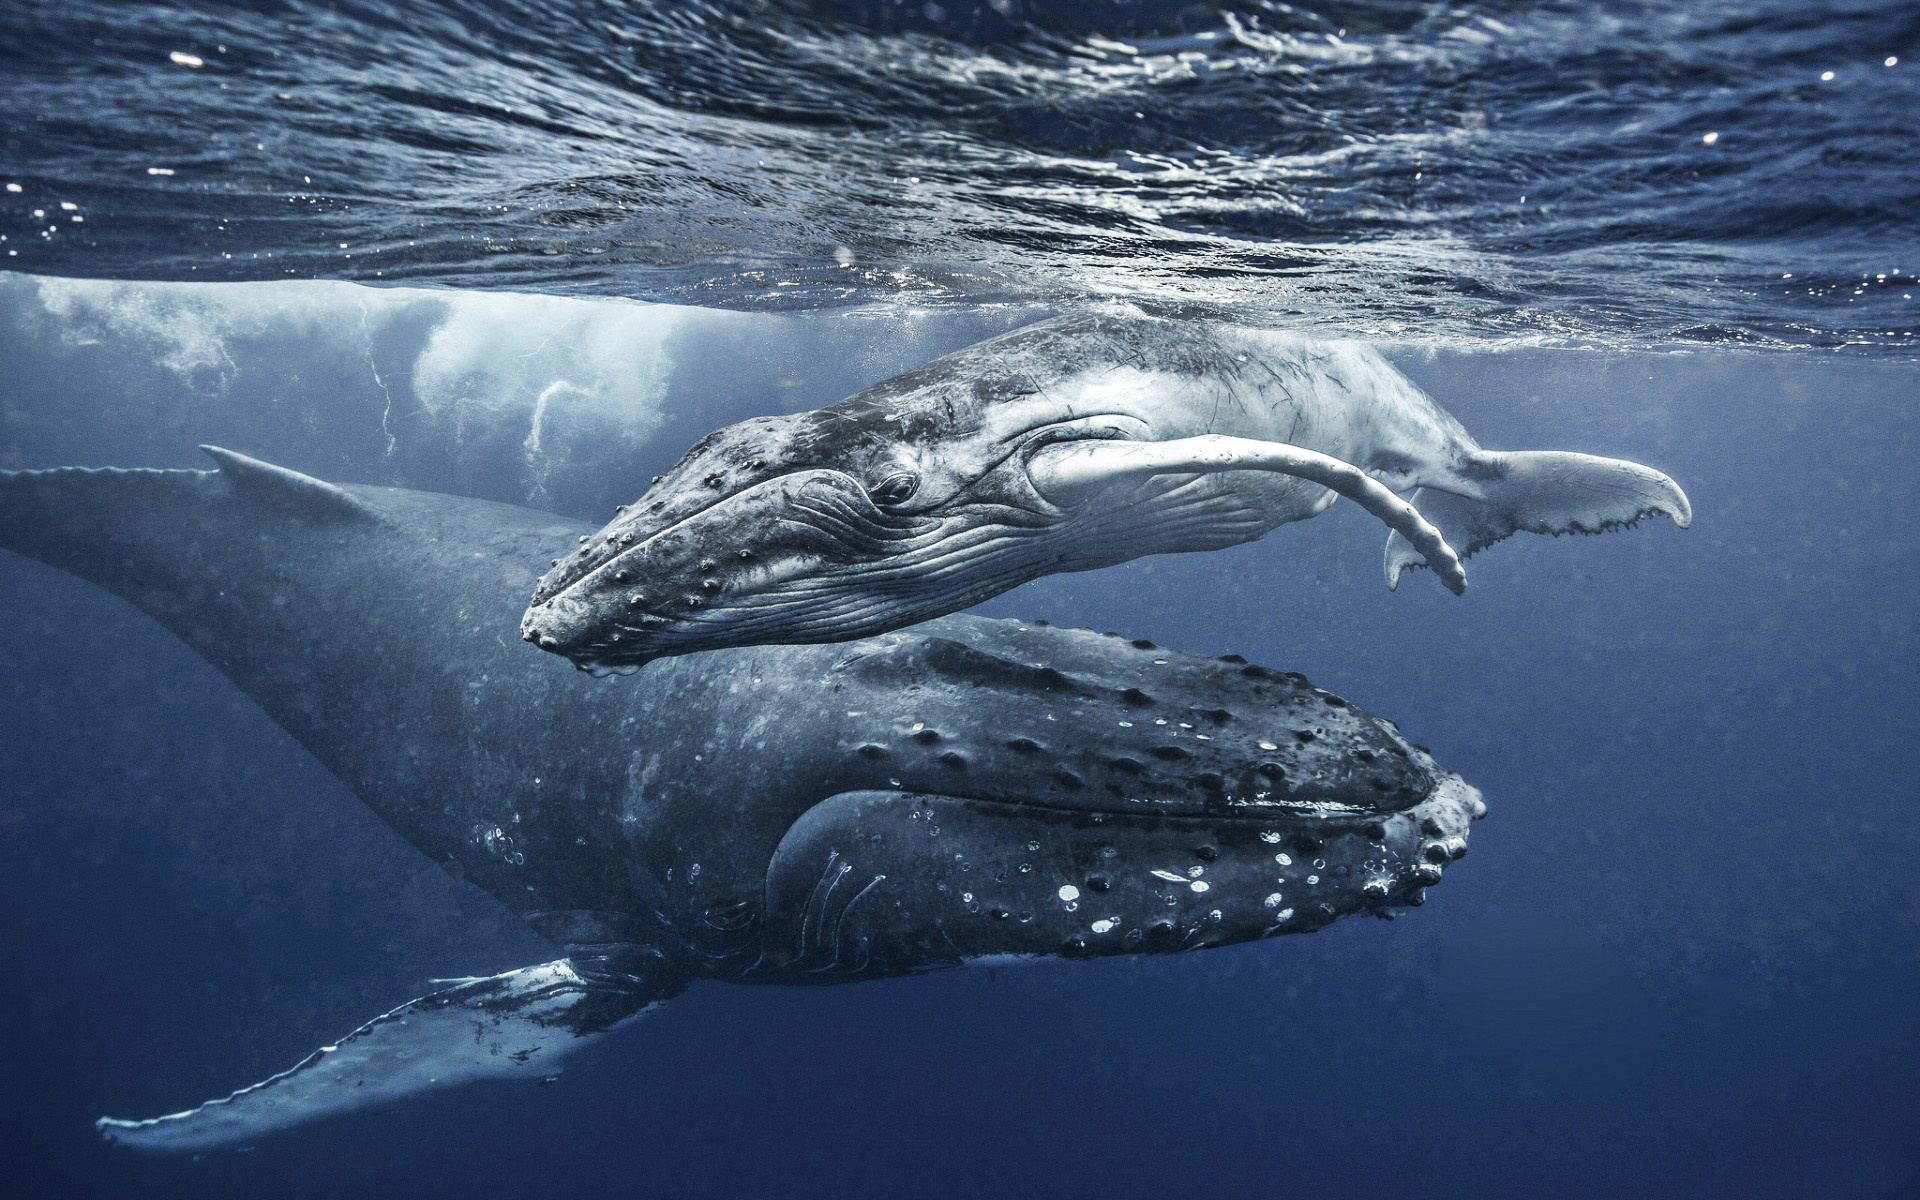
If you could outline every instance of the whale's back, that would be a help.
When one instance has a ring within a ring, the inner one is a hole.
[[[573,521],[525,509],[396,489],[337,486],[228,452],[213,450],[214,471],[64,468],[0,473],[0,546],[72,573],[132,602],[203,655],[418,849],[460,871],[515,909],[603,909],[626,899],[626,869],[612,849],[603,856],[575,844],[618,846],[585,806],[538,813],[542,797],[616,796],[625,784],[612,760],[565,753],[565,748],[604,738],[635,690],[614,694],[559,660],[532,652],[513,633],[538,557],[584,530]],[[485,834],[515,813],[569,850],[547,876],[513,862]]]

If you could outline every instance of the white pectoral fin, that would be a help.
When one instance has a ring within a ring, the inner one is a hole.
[[[471,981],[415,1000],[379,1017],[278,1075],[187,1111],[144,1120],[101,1119],[95,1124],[109,1141],[141,1150],[167,1153],[192,1152],[241,1143],[323,1117],[379,1107],[417,1093],[483,1079],[550,1077],[561,1058],[587,1038],[645,1010],[672,992],[635,987],[636,981],[581,974],[568,959]]]
[[[1161,441],[1097,440],[1067,442],[1044,447],[1034,454],[1028,467],[1035,487],[1047,498],[1063,503],[1124,478],[1149,475],[1249,471],[1270,471],[1309,480],[1347,497],[1383,521],[1433,569],[1447,587],[1458,595],[1466,586],[1460,559],[1443,535],[1418,509],[1356,466],[1322,453],[1284,443],[1216,435]]]
[[[1631,526],[1646,516],[1666,515],[1683,529],[1692,521],[1691,505],[1682,489],[1667,475],[1636,463],[1569,452],[1478,452],[1461,464],[1457,478],[1429,481],[1413,494],[1413,502],[1466,557],[1519,531],[1550,534],[1595,533]],[[1422,553],[1396,533],[1388,536],[1383,566],[1389,588],[1395,587],[1404,568],[1421,565]]]

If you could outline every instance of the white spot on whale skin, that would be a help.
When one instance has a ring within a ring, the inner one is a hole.
[[[1290,920],[1294,915],[1294,909],[1290,908],[1286,908],[1274,913],[1275,922],[1284,922]]]
[[[1259,835],[1262,841],[1272,844],[1278,844],[1282,839],[1282,835],[1276,831],[1262,831]]]
[[[1080,892],[1076,886],[1068,884],[1059,887],[1058,894],[1061,901],[1070,903],[1078,899]]]
[[[1174,872],[1162,869],[1155,869],[1150,872],[1155,877],[1167,881],[1184,883],[1188,882],[1187,877]]]
[[[1091,932],[1102,934],[1109,932],[1118,925],[1116,921],[1111,919],[1102,919],[1093,922],[1090,926]]]
[[[1203,880],[1196,879],[1190,882],[1189,886],[1192,891],[1197,894],[1207,892],[1210,888],[1210,884]]]
[[[1276,908],[1283,902],[1283,897],[1281,893],[1276,892],[1268,895],[1264,901],[1264,905],[1269,908]]]
[[[1291,866],[1293,861],[1289,855],[1283,852],[1275,855],[1274,861],[1281,866]]]

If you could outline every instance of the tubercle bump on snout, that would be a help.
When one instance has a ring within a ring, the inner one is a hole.
[[[608,528],[586,536],[538,582],[523,620],[523,637],[530,643],[582,663],[625,664],[658,656],[743,643],[814,642],[860,636],[863,630],[821,626],[820,588],[794,588],[795,581],[846,582],[852,608],[877,610],[885,600],[859,594],[862,564],[887,562],[942,528],[938,518],[884,511],[856,478],[838,470],[813,469],[779,475],[711,503],[663,528],[654,528],[645,503],[619,513]],[[749,615],[744,625],[713,617],[737,609]]]

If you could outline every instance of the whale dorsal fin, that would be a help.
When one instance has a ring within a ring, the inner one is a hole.
[[[220,474],[238,494],[252,500],[268,503],[316,520],[373,519],[374,512],[341,487],[298,472],[213,445],[200,445],[200,449],[215,461]]]

